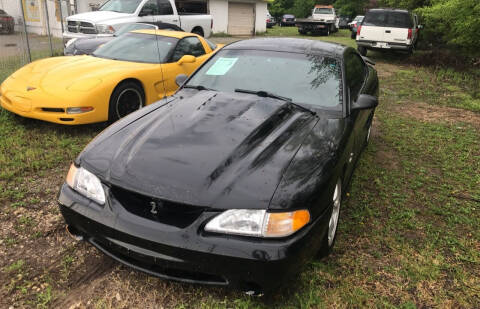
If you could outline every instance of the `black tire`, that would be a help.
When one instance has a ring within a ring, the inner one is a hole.
[[[192,31],[192,33],[196,34],[203,37],[204,35],[203,29],[200,27],[195,27]]]
[[[358,51],[362,56],[366,56],[368,51],[366,47],[360,46],[359,45],[357,49]]]
[[[109,106],[109,115],[108,119],[111,123],[141,108],[145,105],[145,96],[143,88],[137,83],[133,81],[124,81],[117,86],[113,92],[110,99]]]
[[[329,225],[326,232],[324,237],[323,237],[320,249],[317,255],[318,258],[323,258],[329,255],[333,250],[337,236],[338,224],[340,217],[342,197],[342,182],[340,179],[337,181],[336,188],[333,197],[334,201],[337,196],[339,199],[338,205],[338,209],[335,226],[333,230],[333,236],[330,232],[330,226],[333,215],[337,204],[334,202],[332,209],[331,216],[329,220]],[[337,185],[338,187],[338,193],[337,190]]]
[[[414,46],[413,46],[409,48],[407,52],[409,56],[413,55],[415,50]]]
[[[351,39],[356,39],[356,33],[352,32],[351,35]]]
[[[307,31],[298,29],[298,32],[303,35],[306,35],[307,33]]]

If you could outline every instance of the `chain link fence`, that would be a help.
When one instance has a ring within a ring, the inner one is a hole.
[[[75,14],[77,7],[76,0],[0,0],[0,83],[7,77],[17,69],[34,60],[51,56],[63,55],[63,41],[62,36],[63,30],[66,24],[66,17]]]

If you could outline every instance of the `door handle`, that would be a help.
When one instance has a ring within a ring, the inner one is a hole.
[[[388,33],[391,33],[391,30],[387,30],[384,32]]]
[[[174,22],[178,22],[178,20],[174,19],[176,20],[171,20]]]

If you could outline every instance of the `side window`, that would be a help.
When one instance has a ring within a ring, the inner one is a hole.
[[[159,15],[173,15],[173,9],[171,4],[169,0],[158,0],[158,4],[160,13]]]
[[[142,9],[140,13],[140,16],[145,16],[158,15],[159,11],[158,3],[157,0],[148,0],[150,1],[146,2]]]
[[[186,37],[179,41],[175,49],[172,57],[172,61],[175,62],[185,55],[192,55],[196,57],[206,54],[202,44],[198,38],[194,37]]]
[[[349,90],[350,88],[350,93],[351,103],[357,100],[360,91],[363,85],[365,78],[366,72],[366,68],[364,63],[362,59],[355,53],[351,52],[346,55],[345,61],[346,79]]]

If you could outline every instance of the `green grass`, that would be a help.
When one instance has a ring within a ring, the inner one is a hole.
[[[350,38],[350,31],[342,29],[335,33],[333,33],[329,36],[317,35],[314,36],[310,35],[299,35],[297,27],[285,27],[275,26],[271,28],[267,28],[266,32],[256,36],[281,37],[293,37],[320,40],[329,42],[338,43],[356,48],[356,41]]]

